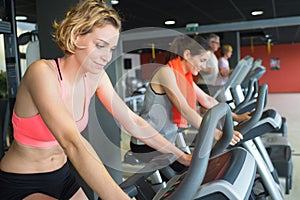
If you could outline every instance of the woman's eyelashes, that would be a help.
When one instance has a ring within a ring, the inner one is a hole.
[[[112,47],[114,48],[111,48],[111,52],[114,52],[116,49],[116,47]]]
[[[99,49],[109,48],[108,45],[102,44],[96,44],[96,47]],[[111,50],[109,51],[114,52],[116,49],[116,47],[113,47],[109,49]]]
[[[103,44],[96,44],[96,47],[99,49],[105,48],[105,45]]]

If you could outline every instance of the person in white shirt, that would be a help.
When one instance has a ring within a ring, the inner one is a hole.
[[[212,96],[213,96],[216,91],[220,88],[220,86],[216,86],[216,81],[219,73],[218,66],[218,59],[215,54],[215,53],[220,47],[220,38],[217,34],[212,33],[208,35],[207,40],[211,48],[211,55],[209,60],[207,61],[206,68],[201,71],[200,74],[197,84],[203,91]]]

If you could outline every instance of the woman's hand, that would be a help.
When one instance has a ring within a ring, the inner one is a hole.
[[[239,142],[239,141],[243,139],[243,135],[239,132],[238,131],[234,131],[232,139],[230,143],[231,146],[233,146]]]
[[[189,166],[191,162],[192,156],[192,154],[184,154],[176,160],[185,166]]]
[[[239,132],[234,130],[233,136],[231,141],[230,144],[230,145],[234,146],[236,144],[241,140],[243,139],[243,135]],[[218,141],[222,138],[223,134],[223,132],[219,130],[217,130],[216,129],[214,138],[217,142]]]
[[[201,106],[198,111],[198,112],[202,118],[204,116],[208,109],[207,109],[202,106]]]
[[[251,118],[251,113],[250,112],[246,112],[242,114],[237,114],[235,118],[233,119],[236,121],[240,123],[240,122],[248,120]]]
[[[223,132],[217,129],[216,129],[214,137],[215,140],[218,141],[220,140],[223,134]]]

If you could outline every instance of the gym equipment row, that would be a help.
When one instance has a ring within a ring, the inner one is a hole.
[[[280,186],[277,170],[280,171],[280,177],[286,177],[286,182],[285,193],[288,194],[292,184],[292,166],[290,146],[286,137],[287,135],[285,118],[280,116],[275,110],[264,110],[267,102],[267,96],[268,92],[266,83],[258,86],[258,80],[255,78],[260,78],[265,71],[260,60],[253,62],[253,58],[247,56],[240,61],[235,69],[235,74],[233,73],[223,91],[229,91],[232,93],[246,95],[237,100],[238,95],[232,95],[231,101],[229,101],[233,106],[236,112],[241,111],[252,111],[252,118],[245,123],[239,124],[234,128],[244,134],[244,140],[237,145],[247,150],[255,159],[257,166],[257,173],[250,197],[248,199],[255,199],[271,197],[271,199],[283,199],[283,193]],[[270,159],[270,151],[274,149],[284,150],[290,154],[284,157],[279,161],[275,162],[276,168],[273,166],[274,160],[274,156]],[[125,162],[129,162],[133,164],[133,162],[140,164],[137,157],[136,159],[129,151],[125,158]],[[246,78],[248,82],[248,88],[242,88],[245,90],[240,92],[237,88],[241,88],[240,86]],[[270,133],[271,133],[271,136],[265,137],[262,142],[261,137]],[[272,142],[275,138],[277,143]],[[159,170],[160,173],[166,170]],[[246,70],[241,73],[241,69]]]
[[[251,194],[251,189],[254,181],[256,169],[256,162],[252,155],[243,148],[237,148],[230,150],[226,150],[233,134],[231,111],[227,104],[221,103],[208,111],[203,118],[199,132],[197,136],[191,165],[185,173],[173,177],[167,182],[166,186],[157,192],[152,189],[152,185],[146,179],[157,170],[169,170],[168,165],[176,160],[171,156],[163,154],[153,159],[143,168],[137,173],[128,178],[120,185],[129,196],[138,199],[228,199],[247,199]],[[224,134],[221,140],[213,146],[214,131],[218,124],[218,121],[225,117],[223,129]]]

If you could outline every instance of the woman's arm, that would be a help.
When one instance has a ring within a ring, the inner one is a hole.
[[[215,99],[204,92],[194,83],[193,84],[194,88],[196,93],[197,99],[201,105],[202,106],[206,109],[209,109],[218,104],[219,102]],[[235,121],[239,122],[250,119],[251,117],[250,112],[246,112],[242,114],[236,114],[232,112],[232,116]]]
[[[96,93],[99,99],[110,113],[114,116],[126,130],[135,137],[142,141],[146,144],[159,151],[165,153],[171,153],[175,155],[178,159],[178,161],[187,166],[188,166],[190,162],[191,156],[186,154],[172,144],[167,140],[158,132],[152,127],[142,118],[133,112],[124,102],[115,91],[113,87],[107,74],[104,72],[99,81],[98,87]]]
[[[177,84],[175,75],[172,69],[168,67],[161,67],[160,69],[153,78],[151,84],[156,84],[161,86],[173,105],[174,105],[184,118],[194,127],[198,129],[200,128],[200,125],[202,121],[202,117],[195,110],[191,108],[186,99],[180,90]]]
[[[198,101],[201,105],[202,106],[206,108],[207,109],[209,109],[213,107],[219,103],[217,100],[207,94],[203,91],[194,83],[193,82],[193,86],[196,94],[196,97]]]
[[[230,69],[228,60],[226,58],[222,57],[219,60],[218,64],[219,72],[220,73],[222,77],[229,77],[230,75],[233,71],[233,69]]]
[[[197,129],[199,129],[202,121],[202,117],[195,110],[190,107],[185,98],[182,94],[177,84],[176,79],[176,78],[173,71],[168,67],[162,67],[153,78],[152,83],[161,85],[172,103],[179,110],[180,110],[181,115],[193,126]],[[199,91],[195,91],[198,92],[202,95],[207,98],[206,103],[212,107],[218,103],[218,102],[211,97],[207,95],[199,88]],[[219,140],[222,136],[222,132],[216,129],[215,134],[215,140]],[[194,87],[198,87],[194,82],[193,84]],[[199,99],[197,93],[197,99]]]
[[[114,181],[106,170],[104,166],[92,148],[83,138],[80,134],[74,121],[72,114],[69,112],[61,98],[60,88],[55,71],[46,64],[42,62],[40,62],[31,66],[26,73],[25,84],[33,102],[48,128],[53,134],[74,166],[81,176],[94,191],[103,199],[109,199],[113,200],[118,199],[130,199],[120,188]]]
[[[215,68],[211,66],[207,66],[201,70],[201,73],[208,74],[214,74],[215,72]]]
[[[222,77],[229,77],[233,71],[233,69],[227,69],[219,67],[219,73],[220,73]]]
[[[219,102],[212,97],[207,94],[200,89],[194,82],[193,84],[194,88],[196,93],[197,99],[201,105],[202,106],[206,109],[209,109],[218,104]],[[238,115],[232,112],[232,116],[234,120],[239,122],[244,120],[249,119],[250,114],[249,113],[245,113],[241,115]],[[232,140],[230,144],[233,145],[234,145],[242,139],[243,139],[243,136],[238,131],[234,131],[234,135]],[[216,141],[220,139],[222,134],[216,132],[215,137]]]
[[[234,121],[239,122],[245,121],[250,119],[251,118],[251,114],[250,112],[246,112],[241,114],[237,114],[232,112],[232,116]]]

